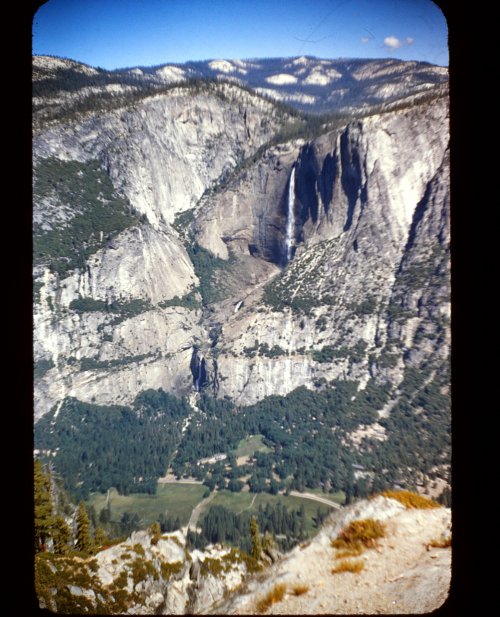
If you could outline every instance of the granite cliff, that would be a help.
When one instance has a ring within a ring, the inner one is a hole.
[[[410,98],[398,108],[323,127],[318,137],[271,141],[271,137],[294,118],[270,102],[225,82],[196,89],[181,87],[131,100],[121,94],[111,110],[87,111],[43,123],[34,138],[35,244],[35,416],[40,416],[69,396],[104,404],[131,402],[138,390],[159,387],[178,394],[188,394],[193,384],[192,355],[200,352],[206,360],[207,378],[217,394],[245,404],[325,378],[358,379],[363,387],[370,377],[389,380],[397,387],[406,367],[445,362],[449,349],[448,245],[449,241],[447,99],[440,90],[431,100]],[[94,209],[112,204],[119,212],[106,228],[83,231],[83,249],[65,238],[80,234],[81,219]],[[89,180],[77,193],[76,180],[83,177]],[[67,257],[80,250],[79,262]]]

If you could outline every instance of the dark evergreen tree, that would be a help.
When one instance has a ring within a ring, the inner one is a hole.
[[[64,554],[68,552],[70,547],[71,536],[71,532],[70,528],[63,517],[59,516],[54,518],[53,531],[53,541],[54,553],[59,554]]]
[[[250,520],[250,527],[251,549],[251,555],[255,560],[260,560],[262,553],[262,547],[259,527],[256,516],[252,516]]]
[[[87,511],[92,528],[96,529],[98,520],[96,511],[94,505],[90,505],[87,509]]]
[[[34,463],[34,517],[35,539],[35,550],[38,552],[47,550],[47,541],[51,535],[54,522],[53,513],[53,507],[51,493],[50,476],[44,470],[41,462],[37,459]]]
[[[109,541],[107,535],[104,530],[100,527],[96,527],[95,531],[94,532],[94,542],[95,548],[100,548],[102,547]]]
[[[79,505],[76,517],[76,529],[75,548],[79,551],[86,553],[91,553],[93,548],[90,529],[90,522],[85,505],[82,500]]]
[[[140,527],[140,518],[138,514],[125,511],[122,516],[120,520],[120,527],[122,535],[129,536],[132,532]]]
[[[111,520],[111,506],[109,502],[108,502],[105,507],[100,510],[99,517],[99,522],[102,524],[108,524]]]
[[[156,545],[160,539],[161,537],[161,527],[159,522],[154,522],[149,528],[148,530],[151,536],[151,544]]]

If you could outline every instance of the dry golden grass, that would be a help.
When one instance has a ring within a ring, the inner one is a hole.
[[[353,521],[345,528],[341,532],[336,539],[331,542],[332,547],[338,549],[349,552],[353,556],[361,554],[365,548],[373,548],[377,546],[377,540],[386,535],[386,525],[373,519],[361,519]]]
[[[434,539],[430,541],[427,545],[427,550],[429,550],[429,548],[447,548],[451,547],[451,536],[446,536],[448,537],[442,537],[438,539]]]
[[[299,596],[303,595],[309,591],[310,587],[307,585],[302,584],[298,584],[293,587],[292,590],[293,595],[298,596]]]
[[[334,574],[346,572],[353,573],[357,573],[361,572],[364,568],[364,561],[362,560],[349,561],[344,559],[340,561],[333,569],[332,567],[331,573]]]
[[[338,550],[335,556],[338,560],[339,559],[350,557],[354,557],[358,556],[362,554],[364,549],[360,546],[358,546],[350,549]]]
[[[403,504],[408,509],[427,509],[441,507],[439,503],[433,500],[412,492],[403,490],[401,491],[385,491],[379,494],[382,496],[396,500]]]
[[[277,584],[274,588],[269,591],[266,595],[257,602],[256,608],[258,613],[264,613],[274,604],[281,601],[283,599],[286,592],[286,584]]]

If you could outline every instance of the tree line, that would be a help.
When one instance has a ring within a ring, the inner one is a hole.
[[[53,466],[64,479],[66,488],[78,499],[87,497],[91,491],[105,491],[114,486],[120,493],[141,492],[156,493],[157,480],[170,467],[178,478],[193,477],[203,482],[210,491],[216,488],[238,492],[247,484],[251,492],[277,493],[321,487],[326,492],[344,491],[347,501],[397,485],[413,489],[418,475],[432,476],[436,467],[444,467],[449,464],[451,438],[449,396],[443,393],[450,374],[444,369],[437,371],[434,379],[425,385],[430,370],[407,369],[398,401],[388,418],[379,418],[377,413],[393,395],[389,385],[369,381],[364,390],[359,391],[357,382],[337,381],[320,384],[314,391],[301,386],[285,396],[270,396],[251,406],[239,408],[227,399],[216,399],[203,392],[197,405],[202,413],[194,413],[187,403],[160,390],[142,392],[131,407],[101,406],[65,399],[54,424],[54,409],[35,425],[35,445],[43,452],[57,452],[51,459]],[[366,438],[356,449],[351,445],[349,435],[361,425],[369,425],[376,421],[386,429],[386,439],[382,441]],[[235,455],[239,442],[250,435],[261,435],[266,452],[255,452],[245,464],[238,464]],[[200,459],[226,452],[226,460],[199,465]],[[190,425],[182,432],[183,421],[190,414]]]
[[[36,459],[34,465],[34,547],[35,553],[50,551],[59,554],[66,554],[71,551],[86,554],[91,554],[106,543],[108,539],[102,527],[92,527],[88,512],[83,502],[81,502],[72,517],[65,517],[58,512],[54,504],[50,473],[44,468],[40,460]]]
[[[201,533],[189,531],[188,540],[190,547],[204,549],[208,544],[219,543],[224,543],[232,545],[254,556],[255,550],[255,540],[257,533],[272,539],[273,543],[283,551],[289,550],[298,543],[307,537],[305,509],[303,505],[298,509],[288,508],[279,500],[274,506],[269,503],[264,507],[260,504],[256,515],[247,511],[237,514],[221,505],[211,506],[201,521]],[[313,521],[315,528],[319,528],[329,512],[329,508],[319,506]]]
[[[54,467],[64,480],[66,489],[78,499],[87,499],[91,491],[105,491],[114,486],[122,495],[134,492],[156,493],[157,478],[164,475],[181,436],[182,421],[191,411],[187,402],[176,398],[162,391],[147,390],[137,396],[132,407],[118,406],[102,406],[81,402],[73,398],[66,398],[54,423],[55,407],[35,424],[35,446],[43,452],[56,452],[56,457],[51,457]]]

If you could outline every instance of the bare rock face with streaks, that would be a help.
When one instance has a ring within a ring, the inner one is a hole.
[[[448,153],[447,108],[446,103],[368,118],[304,144],[299,142],[272,151],[236,184],[203,205],[196,223],[200,245],[225,258],[229,250],[241,264],[248,263],[249,279],[253,264],[244,254],[254,253],[278,266],[283,257],[284,225],[291,170],[295,166],[295,201],[294,258],[268,286],[263,298],[258,299],[243,286],[240,293],[243,304],[237,313],[225,318],[219,358],[219,372],[227,378],[221,385],[221,392],[243,403],[252,403],[270,394],[284,394],[297,387],[328,377],[355,378],[363,382],[385,370],[377,361],[395,340],[401,352],[392,373],[394,380],[402,377],[404,351],[411,348],[416,364],[436,345],[416,339],[417,332],[436,333],[437,327],[426,322],[438,319],[444,332],[449,315],[446,262],[449,238],[447,189],[449,169]],[[406,292],[412,295],[411,307],[394,309],[401,282],[421,262],[430,274],[437,268],[441,281],[438,285],[422,276],[412,278]],[[329,345],[343,350],[356,349],[359,353],[344,353],[327,363],[313,360]],[[274,358],[257,352],[256,357],[248,358],[255,341],[277,351]],[[447,337],[440,342],[440,355],[445,358],[450,348]],[[417,350],[425,343],[427,352],[424,356]]]
[[[74,109],[51,121],[40,117],[34,141],[35,195],[35,237],[41,238],[41,257],[35,260],[35,416],[40,417],[68,396],[103,404],[132,402],[139,390],[156,387],[183,396],[198,382],[193,372],[193,354],[203,359],[205,374],[202,386],[245,406],[273,394],[286,394],[299,386],[314,388],[335,379],[356,380],[362,390],[370,379],[391,383],[395,393],[408,368],[426,367],[430,377],[449,361],[449,216],[448,103],[442,85],[433,96],[408,98],[404,103],[319,129],[310,137],[285,137],[291,118],[286,111],[235,84],[222,83],[203,87],[176,87],[133,99],[128,93],[99,110],[80,110],[86,94],[67,95]],[[81,230],[90,208],[112,208],[116,213],[106,229],[89,230],[79,248],[71,238]],[[93,183],[71,191],[80,177],[94,177]],[[67,173],[69,189],[58,177]]]
[[[130,402],[141,389],[164,387],[167,391],[182,392],[188,390],[190,353],[185,351],[198,338],[203,338],[199,309],[187,310],[173,298],[180,299],[198,286],[199,281],[185,248],[171,224],[176,214],[193,207],[211,184],[268,139],[278,124],[275,109],[270,103],[228,85],[200,95],[173,91],[169,95],[148,98],[135,108],[127,107],[48,126],[36,135],[34,141],[35,191],[43,161],[56,159],[62,168],[67,161],[84,164],[95,160],[108,174],[114,189],[126,198],[136,217],[129,226],[85,259],[82,267],[61,274],[49,267],[45,259],[34,265],[39,292],[35,308],[35,359],[50,369],[42,376],[36,390],[35,416],[45,413],[64,396],[76,396],[83,400],[96,399],[100,402]],[[61,194],[56,183],[53,190],[36,201],[35,224],[46,225],[41,235],[61,228],[71,235],[74,212],[81,206],[78,200],[72,208],[67,205],[73,195]],[[134,303],[133,314],[122,311],[120,324],[116,326],[117,316],[106,309],[114,302]],[[74,312],[72,302],[79,299],[90,300],[80,312]],[[69,211],[63,222],[53,217],[53,212]]]

